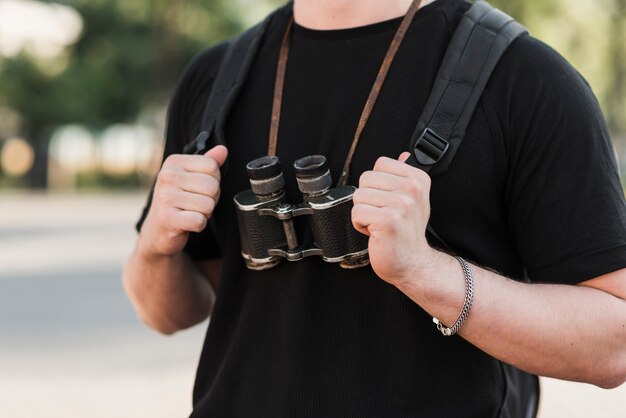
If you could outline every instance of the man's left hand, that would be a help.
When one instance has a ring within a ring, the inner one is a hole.
[[[378,159],[372,171],[366,171],[360,176],[359,187],[353,196],[352,223],[356,229],[369,237],[369,256],[372,267],[378,276],[393,285],[398,286],[410,278],[420,264],[420,260],[426,261],[433,250],[426,241],[425,233],[430,214],[429,194],[430,190],[430,177],[423,171],[404,163],[410,154],[404,152],[398,160],[382,157]]]

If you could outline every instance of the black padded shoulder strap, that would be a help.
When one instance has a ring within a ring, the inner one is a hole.
[[[514,40],[527,33],[526,29],[512,18],[484,1],[478,1],[466,12],[452,37],[428,100],[420,118],[410,144],[411,156],[406,162],[428,172],[437,162],[438,170],[445,171],[448,167],[465,136],[467,128],[480,98],[494,69],[507,49]]]
[[[205,152],[212,146],[220,144],[225,145],[224,128],[225,121],[245,81],[267,28],[272,20],[276,17],[290,12],[292,4],[288,4],[270,15],[260,23],[244,32],[237,37],[230,41],[228,49],[223,58],[206,105],[202,120],[201,131],[197,138],[185,146],[184,153],[201,154]]]

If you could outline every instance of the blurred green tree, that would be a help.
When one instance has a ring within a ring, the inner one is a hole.
[[[97,130],[114,123],[132,122],[142,109],[151,106],[163,106],[183,68],[193,55],[208,45],[238,32],[242,26],[240,15],[228,0],[203,1],[199,0],[174,1],[166,0],[64,0],[58,2],[73,7],[83,17],[84,29],[77,43],[60,58],[61,63],[38,62],[37,58],[27,53],[0,62],[0,105],[19,113],[21,121],[21,134],[30,141],[35,150],[35,163],[29,177],[30,186],[34,188],[46,188],[47,152],[50,135],[56,126],[76,122]],[[50,70],[56,65],[62,67],[61,71]]]
[[[553,18],[559,11],[559,9],[562,5],[562,0],[488,0],[490,4],[501,9],[523,24],[532,27],[536,20],[544,21]]]
[[[512,16],[517,20],[523,23],[525,22],[525,15],[526,5],[527,1],[521,0],[490,0],[489,3],[496,7],[497,7],[504,11],[508,14]]]
[[[608,109],[607,116],[610,128],[615,135],[626,135],[626,0],[612,0],[613,4],[611,10],[611,23],[608,28],[609,50],[608,56],[610,61],[609,68],[610,79],[609,86],[607,90],[606,104]]]

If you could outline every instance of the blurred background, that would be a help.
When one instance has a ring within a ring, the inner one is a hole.
[[[186,63],[199,51],[248,27],[284,1],[271,0],[0,0],[0,417],[163,417],[186,416],[190,410],[193,378],[206,324],[171,337],[161,337],[138,323],[120,285],[121,266],[133,247],[133,224],[139,214],[147,192],[160,163],[167,102]],[[626,0],[494,0],[490,1],[527,25],[535,36],[547,42],[569,59],[590,82],[607,116],[620,166],[626,162]],[[590,386],[544,379],[541,417],[626,417],[620,407],[626,399],[626,387],[607,392]]]

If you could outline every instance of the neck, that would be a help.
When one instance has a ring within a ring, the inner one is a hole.
[[[311,29],[324,30],[344,29],[362,26],[396,18],[404,15],[414,0],[294,0],[294,19],[300,25]],[[423,0],[421,7],[435,0]]]

